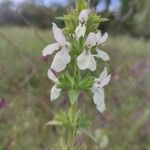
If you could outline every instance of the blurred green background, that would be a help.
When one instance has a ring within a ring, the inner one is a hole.
[[[68,105],[66,93],[58,100],[54,102],[50,102],[49,93],[51,86],[51,82],[47,77],[47,70],[52,60],[52,56],[44,58],[41,55],[43,48],[48,44],[54,41],[52,34],[50,30],[52,21],[55,21],[60,27],[64,27],[64,23],[55,19],[56,16],[61,16],[67,12],[69,8],[74,7],[75,1],[60,0],[56,1],[52,0],[0,0],[0,150],[51,150],[59,135],[59,131],[54,127],[44,128],[45,123],[52,119],[58,110],[65,109]],[[110,21],[102,24],[98,28],[109,33],[109,38],[103,47],[111,57],[109,64],[112,75],[111,83],[106,89],[106,111],[102,114],[98,114],[91,98],[82,93],[80,97],[80,105],[88,114],[93,123],[91,129],[99,135],[103,144],[96,144],[85,136],[80,136],[76,139],[75,144],[84,146],[77,149],[98,150],[104,149],[109,150],[149,150],[150,148],[150,84],[150,0],[91,0],[91,7],[97,10],[99,14],[110,19]],[[104,134],[107,138],[107,142],[102,138]],[[103,70],[97,69],[96,75]],[[101,132],[96,132],[99,128]]]

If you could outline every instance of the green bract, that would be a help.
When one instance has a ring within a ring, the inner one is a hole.
[[[83,77],[79,76],[72,77],[68,72],[67,72],[63,74],[58,78],[59,82],[58,87],[64,89],[69,89],[67,90],[72,89],[79,91],[78,90],[80,91],[85,90],[90,90],[94,82],[94,77],[89,74],[87,74],[87,75]]]

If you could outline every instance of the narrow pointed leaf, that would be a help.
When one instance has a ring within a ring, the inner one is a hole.
[[[97,143],[97,141],[95,137],[89,129],[79,127],[79,129],[81,132],[85,134],[93,140],[93,141]]]
[[[48,121],[50,122],[46,123],[46,126],[50,125],[53,126],[61,126],[63,124],[61,122],[56,120],[51,120],[53,121]]]

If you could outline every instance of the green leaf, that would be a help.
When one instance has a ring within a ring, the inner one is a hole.
[[[91,122],[88,118],[86,114],[80,113],[79,113],[78,126],[82,128],[88,128],[91,124]]]
[[[63,124],[61,122],[56,120],[51,120],[53,121],[48,121],[50,122],[46,123],[46,126],[50,125],[55,126],[61,126]]]
[[[85,134],[89,137],[95,142],[97,143],[97,141],[94,135],[89,129],[85,128],[83,128],[79,127],[79,131],[80,131]]]
[[[78,99],[79,93],[77,90],[72,89],[68,91],[68,93],[69,99],[71,104],[74,104],[77,99]]]
[[[100,23],[105,22],[110,20],[107,18],[100,18]]]
[[[47,122],[45,126],[51,125],[52,126],[62,126],[66,128],[68,128],[69,124],[70,124],[69,120],[68,111],[59,111],[56,115],[54,119],[54,120],[48,122],[48,124]]]
[[[68,147],[64,139],[64,138],[61,137],[58,141],[59,142],[56,142],[55,146],[54,144],[54,149],[51,150],[67,150],[68,148]]]
[[[67,127],[69,123],[69,119],[68,112],[64,111],[61,111],[56,115],[55,120],[57,120],[57,121],[62,123],[62,125]]]
[[[56,17],[57,20],[64,21],[64,17]]]

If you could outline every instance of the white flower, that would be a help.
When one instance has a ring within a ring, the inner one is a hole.
[[[104,86],[105,86],[110,82],[111,76],[112,75],[108,75],[107,68],[105,67],[103,71],[100,75],[99,78],[96,78],[95,81],[94,85],[93,83],[92,91],[94,95],[93,96],[93,100],[96,105],[97,109],[102,113],[105,109],[105,104],[104,100],[105,96],[104,91]]]
[[[99,45],[104,42],[105,42],[108,37],[108,35],[106,32],[102,37],[100,32],[99,32],[96,34],[92,32],[90,32],[86,40],[84,45],[85,45],[86,50],[84,49],[82,53],[78,56],[77,61],[77,63],[79,67],[81,70],[90,69],[91,71],[95,71],[96,69],[96,62],[94,57],[102,58],[104,61],[108,61],[110,59],[108,55],[108,54],[103,51],[99,49]],[[94,47],[96,47],[96,50],[97,54],[95,55],[91,54],[91,49]]]
[[[85,9],[81,11],[79,15],[79,24],[75,31],[75,36],[76,34],[77,38],[84,37],[86,30],[86,23],[88,19],[88,17],[90,13],[91,10],[89,9]]]
[[[102,37],[100,30],[97,34],[97,45],[96,50],[98,55],[96,55],[105,61],[109,61],[110,59],[110,58],[107,53],[101,50],[100,50],[98,46],[103,43],[108,39],[108,33],[106,32]]]
[[[43,56],[46,56],[51,54],[55,51],[61,49],[59,52],[57,52],[55,56],[51,65],[51,68],[55,70],[57,72],[59,72],[65,69],[68,63],[70,62],[71,58],[69,54],[69,52],[71,48],[70,43],[67,42],[65,37],[61,29],[57,27],[58,26],[54,23],[53,22],[52,32],[53,30],[54,37],[57,42],[58,43],[51,44],[49,45],[45,48],[44,49],[42,53]]]
[[[60,96],[61,89],[57,88],[58,79],[57,79],[55,75],[50,68],[49,70],[48,68],[48,77],[55,83],[51,90],[51,94],[50,95],[51,101],[55,100],[56,99]]]
[[[77,58],[77,63],[80,69],[83,70],[87,69],[88,68],[92,71],[96,70],[96,62],[94,56],[90,53],[92,52],[84,50]]]

